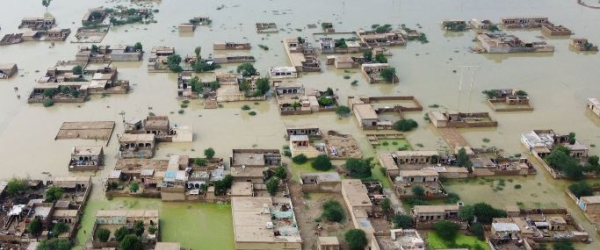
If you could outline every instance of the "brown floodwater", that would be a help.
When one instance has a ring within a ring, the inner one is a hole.
[[[598,54],[578,53],[568,49],[568,39],[547,39],[557,48],[553,54],[486,55],[469,53],[469,47],[473,45],[474,32],[448,33],[441,30],[439,23],[442,19],[490,19],[497,22],[502,16],[548,16],[552,22],[571,28],[577,36],[587,37],[592,43],[600,43],[600,32],[597,27],[600,11],[579,6],[575,0],[517,0],[495,1],[462,0],[452,1],[439,0],[431,1],[376,0],[368,1],[212,0],[164,0],[152,4],[161,11],[155,14],[156,25],[128,25],[111,29],[102,44],[131,44],[140,41],[147,50],[156,45],[174,46],[180,55],[192,54],[195,47],[202,46],[205,57],[212,53],[213,41],[247,41],[255,46],[250,53],[257,58],[256,66],[263,75],[269,67],[289,65],[281,40],[285,38],[302,36],[312,40],[312,34],[321,29],[306,29],[306,25],[326,21],[333,22],[337,31],[351,31],[377,24],[407,25],[413,29],[420,25],[430,41],[427,45],[411,41],[406,47],[391,49],[390,64],[396,67],[401,83],[394,85],[369,85],[356,69],[345,72],[326,65],[322,73],[303,74],[300,80],[308,87],[336,90],[342,104],[349,95],[415,95],[426,109],[433,103],[452,110],[493,112],[485,103],[481,90],[493,88],[521,88],[530,94],[535,111],[515,113],[492,113],[492,117],[500,122],[498,128],[460,130],[473,146],[481,146],[483,137],[491,140],[487,145],[500,147],[510,154],[525,153],[519,142],[520,134],[537,128],[551,128],[560,133],[576,132],[579,140],[587,144],[599,144],[600,120],[585,110],[586,97],[600,97],[599,73],[597,69],[600,61]],[[273,99],[256,105],[249,103],[231,103],[215,110],[204,110],[200,100],[193,100],[183,115],[177,114],[179,103],[176,99],[176,74],[147,74],[145,62],[117,63],[121,78],[131,80],[132,94],[95,97],[83,104],[59,104],[49,108],[27,104],[26,99],[37,78],[58,60],[69,60],[74,58],[78,44],[66,42],[51,48],[49,43],[30,42],[0,48],[0,63],[16,62],[20,69],[18,75],[0,83],[0,179],[26,175],[35,178],[48,178],[41,172],[50,172],[53,176],[68,175],[67,164],[71,147],[78,145],[104,144],[100,142],[75,140],[55,142],[54,137],[63,121],[100,120],[117,120],[116,135],[123,132],[120,112],[125,112],[126,119],[146,116],[150,111],[158,115],[170,114],[173,123],[193,126],[195,137],[194,143],[158,145],[157,158],[177,153],[198,156],[205,148],[214,147],[219,157],[228,157],[232,148],[254,147],[279,148],[286,143],[283,138],[285,124],[319,124],[321,128],[354,135],[367,155],[374,154],[353,118],[340,119],[333,113],[304,116],[280,117]],[[514,191],[511,183],[502,191],[494,192],[486,182],[451,183],[450,189],[458,193],[468,202],[484,201],[499,205],[520,201],[532,206],[543,204],[568,207],[593,235],[596,243],[581,246],[582,249],[600,249],[599,239],[584,218],[563,192],[567,182],[551,180],[541,169],[536,177],[514,178],[514,183],[523,183],[524,191]],[[84,13],[88,8],[129,3],[123,1],[63,0],[52,2],[47,12],[57,17],[58,27],[76,30]],[[1,6],[0,11],[0,35],[16,32],[21,18],[42,15],[47,11],[38,0],[24,0]],[[434,129],[423,121],[423,113],[411,112],[406,115],[420,122],[420,128],[406,136],[412,145],[423,144],[422,149],[437,149],[445,145]],[[175,26],[196,15],[208,15],[214,21],[210,27],[199,27],[193,35],[179,35]],[[469,95],[467,80],[462,95],[458,94],[460,66],[478,65],[474,88]],[[97,185],[102,177],[106,177],[114,164],[117,145],[114,137],[106,149],[106,168],[93,176]],[[282,30],[278,34],[257,35],[254,28],[254,22],[275,22]],[[541,36],[539,29],[509,32],[528,40]],[[244,104],[249,104],[259,114],[250,116],[239,108]],[[105,200],[102,192],[95,191],[92,200]],[[235,70],[235,65],[228,65],[218,71]],[[258,49],[257,44],[268,45],[269,51]],[[590,148],[593,154],[600,153],[597,148]],[[353,80],[358,80],[358,86],[350,86]]]

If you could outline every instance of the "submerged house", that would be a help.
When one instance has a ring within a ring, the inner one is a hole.
[[[432,229],[434,224],[439,221],[443,220],[450,221],[461,226],[461,228],[466,228],[466,224],[460,219],[459,215],[460,205],[417,205],[412,208],[413,219],[416,229]]]
[[[519,28],[523,29],[532,28],[539,28],[543,26],[545,24],[549,23],[549,21],[547,17],[506,17],[501,19],[501,22],[504,27],[509,28]]]
[[[598,51],[598,46],[591,43],[585,38],[572,38],[570,41],[570,47],[576,50],[577,51]]]
[[[295,67],[297,72],[321,72],[320,63],[316,51],[311,44],[303,40],[301,41],[297,38],[289,38],[284,40],[284,46],[287,54],[292,66]]]
[[[214,42],[213,47],[214,50],[249,50],[252,48],[251,47],[250,43],[244,43],[226,42]]]
[[[276,23],[257,23],[255,24],[257,33],[278,33],[279,31],[277,27]]]
[[[168,57],[175,54],[175,50],[173,47],[163,46],[156,46],[152,48],[148,61],[147,67],[149,72],[159,72],[163,73],[170,72],[169,68],[168,70],[167,59]]]
[[[392,68],[389,64],[385,63],[370,63],[366,64],[362,64],[361,67],[361,71],[369,83],[377,83],[388,82],[385,78],[381,76],[381,72],[387,69]],[[398,77],[394,74],[394,75],[391,82],[394,83],[398,83],[399,81]]]
[[[589,109],[595,115],[600,118],[600,101],[596,98],[588,98],[587,105],[587,109]]]
[[[504,33],[483,33],[478,35],[477,36],[477,40],[483,52],[492,54],[513,53],[520,53],[543,52],[554,52],[554,45],[548,45],[545,41],[531,42],[525,42],[513,35],[509,35]]]
[[[91,242],[93,249],[98,249],[115,248],[119,246],[119,243],[114,235],[114,234],[119,227],[133,228],[136,223],[142,224],[144,229],[141,236],[141,241],[144,246],[150,247],[155,245],[159,238],[160,227],[159,224],[159,210],[129,210],[121,209],[119,210],[99,210],[96,212],[93,229],[90,235],[96,235],[96,232],[100,229],[106,229],[111,232],[111,236],[107,242],[102,242],[95,237],[92,237]]]
[[[69,161],[69,171],[94,171],[99,170],[103,166],[104,154],[102,146],[92,146],[88,147],[82,146],[72,148],[70,163]]]
[[[406,42],[400,31],[392,31],[384,33],[377,33],[374,31],[370,31],[360,30],[355,33],[359,38],[361,42],[372,48],[375,47],[399,46],[404,46]]]
[[[120,143],[119,152],[119,156],[122,158],[152,158],[156,147],[156,138],[155,134],[124,134],[119,137],[119,145]]]
[[[130,121],[125,123],[125,133],[134,134],[154,134],[157,142],[191,142],[193,138],[191,130],[188,126],[179,126],[177,125],[171,126],[168,116],[147,116],[144,120],[138,119],[134,119]]]
[[[275,79],[293,78],[297,78],[298,76],[297,70],[296,67],[271,67],[269,70],[269,77]]]
[[[13,63],[8,63],[10,64],[0,64],[0,79],[6,79],[10,78],[19,71],[18,70],[17,64]]]
[[[19,29],[43,30],[48,30],[56,26],[56,21],[54,17],[29,17],[25,18],[22,18],[20,26],[19,24]]]
[[[430,121],[435,127],[440,128],[455,128],[478,127],[498,127],[498,122],[492,119],[487,112],[473,113],[466,113],[450,111],[429,111],[428,116]]]

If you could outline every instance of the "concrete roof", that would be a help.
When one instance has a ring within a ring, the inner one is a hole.
[[[338,238],[334,236],[335,237],[318,237],[318,239],[319,245],[330,246],[339,246],[340,243],[339,242]]]
[[[517,224],[513,223],[492,223],[492,226],[495,231],[504,232],[519,232],[520,230],[520,229]]]
[[[230,173],[232,177],[262,177],[264,169],[260,167],[244,167],[246,168],[238,167],[231,167],[230,169]]]
[[[362,206],[372,206],[372,203],[368,195],[368,191],[361,181],[356,179],[346,179],[342,181],[342,189],[345,194],[345,198],[349,203],[349,207]]]
[[[586,204],[600,204],[600,196],[586,196],[579,198]]]
[[[103,148],[102,146],[77,146],[73,148],[73,153],[71,154],[78,156],[93,156],[100,155],[101,152]]]
[[[234,182],[231,188],[231,195],[240,196],[252,196],[253,192],[253,184],[250,182],[241,182],[237,181],[239,182]]]
[[[419,206],[414,206],[413,210],[415,214],[424,213],[444,213],[447,211],[458,211],[460,207],[457,205],[417,205]]]
[[[439,155],[439,152],[437,151],[399,151],[395,152],[395,154],[400,157],[404,157],[421,156],[430,156]]]
[[[139,218],[154,218],[158,219],[159,215],[159,211],[157,210],[128,210],[123,209],[119,210],[98,210],[96,213],[96,217],[118,217]]]
[[[366,119],[368,120],[373,119],[375,120],[379,118],[373,107],[369,104],[354,104],[353,107],[354,112],[361,118],[359,119]]]
[[[401,170],[399,175],[402,176],[439,176],[438,172],[433,170]]]
[[[155,246],[154,250],[180,250],[181,248],[180,244],[179,243],[165,242],[157,242]]]
[[[310,177],[315,176],[317,177],[319,182],[339,182],[342,180],[337,172],[323,172],[321,173],[301,173],[300,176],[301,178],[306,177]]]
[[[153,134],[124,134],[119,138],[119,142],[148,142],[152,141],[152,143],[155,139],[155,135]]]

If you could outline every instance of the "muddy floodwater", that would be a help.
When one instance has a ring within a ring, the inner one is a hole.
[[[346,71],[323,65],[323,73],[303,74],[299,79],[306,87],[335,89],[343,104],[349,95],[415,95],[425,108],[425,112],[409,112],[406,117],[420,121],[419,129],[406,135],[415,150],[431,150],[443,147],[445,143],[423,117],[434,103],[451,110],[490,112],[500,125],[493,129],[465,129],[460,131],[472,146],[494,146],[504,149],[507,154],[526,153],[519,141],[520,134],[535,129],[553,129],[560,133],[575,132],[582,143],[600,145],[600,120],[584,109],[587,97],[600,97],[600,54],[577,53],[569,48],[567,38],[546,40],[557,48],[555,53],[502,55],[482,55],[469,52],[469,47],[474,45],[475,32],[447,33],[440,28],[441,19],[489,19],[495,22],[506,16],[548,16],[551,22],[571,28],[577,36],[586,37],[593,43],[600,43],[600,10],[579,6],[576,0],[515,0],[493,1],[469,0],[433,0],[429,1],[381,0],[360,1],[286,0],[165,0],[143,3],[159,10],[155,15],[156,24],[136,24],[112,28],[101,44],[133,44],[140,41],[148,53],[156,45],[174,46],[178,55],[192,55],[195,47],[202,46],[204,56],[211,54],[213,41],[251,42],[254,48],[247,53],[256,56],[256,68],[264,75],[270,67],[289,65],[282,43],[283,38],[302,36],[312,42],[313,34],[321,29],[308,29],[306,25],[332,21],[337,31],[351,31],[377,24],[406,25],[424,32],[430,43],[409,42],[407,46],[391,49],[390,64],[396,68],[401,83],[369,85],[357,69]],[[131,80],[131,94],[96,97],[82,104],[58,104],[50,108],[27,104],[26,100],[37,79],[58,60],[73,60],[79,44],[70,43],[73,32],[67,41],[49,49],[50,43],[32,42],[0,47],[0,63],[18,63],[19,74],[9,80],[0,80],[0,178],[23,176],[46,179],[48,171],[53,176],[69,175],[67,168],[71,147],[78,145],[103,145],[104,142],[75,140],[55,141],[54,137],[64,121],[112,120],[118,122],[111,141],[106,150],[105,170],[93,174],[95,189],[88,205],[78,240],[81,245],[88,239],[94,214],[97,209],[125,207],[161,209],[161,221],[164,225],[163,240],[181,242],[182,246],[197,249],[233,249],[233,235],[229,205],[162,203],[156,200],[106,199],[100,186],[116,162],[117,143],[115,135],[123,133],[121,112],[127,120],[149,114],[169,115],[173,124],[193,125],[195,141],[187,144],[159,144],[157,158],[175,154],[201,155],[204,148],[213,147],[219,157],[229,157],[232,148],[280,148],[286,143],[283,137],[285,124],[317,124],[323,129],[352,134],[359,142],[366,156],[375,155],[354,118],[341,119],[332,114],[280,117],[273,97],[262,103],[231,103],[217,109],[205,110],[201,100],[193,100],[183,114],[178,114],[176,74],[148,74],[146,68],[147,52],[142,63],[116,63],[120,78]],[[547,206],[567,207],[592,235],[594,243],[588,245],[578,244],[578,249],[600,249],[600,240],[589,224],[564,193],[567,182],[553,180],[538,166],[538,176],[507,178],[505,189],[494,191],[495,182],[486,180],[459,181],[448,183],[450,191],[458,193],[467,204],[482,201],[498,206],[520,202],[529,207]],[[57,19],[58,27],[76,30],[86,9],[101,6],[127,5],[129,1],[66,0],[53,1],[47,11],[38,0],[21,0],[4,3],[0,10],[0,35],[16,32],[21,18],[51,14]],[[531,112],[495,113],[486,104],[480,91],[493,88],[519,88],[528,92],[535,110]],[[208,16],[214,21],[210,27],[198,27],[193,35],[179,35],[176,27],[193,16]],[[478,66],[472,91],[466,83],[460,96],[458,91],[460,66]],[[276,22],[281,32],[269,35],[255,34],[255,22]],[[508,31],[526,40],[537,39],[542,33],[538,30]],[[251,105],[258,115],[250,116],[239,108],[245,104]],[[234,71],[237,65],[226,65],[218,71]],[[258,44],[268,45],[269,51],[258,49]],[[591,154],[600,154],[598,147],[591,147]],[[350,85],[353,80],[359,81],[357,86]],[[521,183],[522,189],[513,188]]]

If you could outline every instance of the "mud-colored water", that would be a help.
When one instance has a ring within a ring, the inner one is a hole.
[[[600,33],[597,28],[600,11],[579,6],[576,1],[550,0],[545,1],[523,0],[490,1],[462,0],[409,1],[395,0],[352,1],[230,0],[224,1],[164,0],[153,5],[161,11],[154,16],[158,24],[144,25],[129,25],[111,29],[102,44],[132,44],[140,40],[147,50],[156,45],[174,46],[180,55],[192,54],[195,46],[202,46],[204,57],[212,52],[212,43],[219,40],[251,42],[255,47],[250,53],[257,58],[256,66],[264,75],[269,67],[287,65],[288,61],[281,43],[283,38],[301,36],[311,38],[316,29],[303,29],[308,24],[324,21],[333,22],[337,31],[350,31],[376,24],[406,25],[413,28],[419,24],[431,43],[425,44],[412,42],[404,48],[393,48],[390,63],[397,68],[401,83],[396,85],[368,85],[356,69],[349,73],[326,66],[323,73],[303,75],[300,80],[308,87],[333,88],[340,95],[342,104],[349,95],[381,95],[392,94],[415,95],[425,107],[434,104],[463,111],[491,111],[480,92],[492,88],[521,88],[530,94],[535,111],[520,113],[491,113],[500,125],[495,129],[462,130],[466,140],[478,147],[484,138],[490,138],[490,145],[501,147],[511,154],[524,152],[518,141],[520,134],[536,128],[552,128],[559,132],[576,132],[580,141],[587,144],[599,144],[598,131],[600,121],[585,110],[585,98],[600,96],[597,67],[600,61],[598,54],[578,53],[568,49],[568,39],[548,39],[557,48],[554,54],[490,56],[469,53],[467,48],[473,44],[474,32],[447,34],[440,29],[439,21],[446,18],[485,18],[497,21],[504,16],[547,16],[555,23],[569,27],[579,36],[587,37],[592,43],[600,43]],[[229,157],[231,148],[248,147],[282,148],[284,124],[319,124],[321,128],[355,135],[367,157],[374,154],[353,118],[340,120],[333,114],[290,117],[280,117],[273,99],[253,107],[259,115],[251,117],[240,109],[243,103],[227,104],[217,110],[203,110],[200,101],[193,101],[183,116],[178,114],[179,104],[176,98],[176,76],[172,74],[148,74],[144,63],[117,63],[121,79],[129,79],[134,87],[130,95],[95,98],[84,104],[61,104],[51,108],[26,104],[26,98],[38,77],[58,60],[73,59],[78,45],[65,42],[50,49],[48,43],[26,43],[0,48],[0,62],[15,62],[20,66],[19,76],[0,82],[0,177],[7,178],[16,175],[28,175],[34,178],[48,178],[40,173],[47,171],[56,176],[69,174],[66,166],[70,149],[76,145],[102,144],[94,141],[53,141],[62,121],[113,120],[118,122],[115,135],[123,132],[120,112],[124,110],[126,119],[145,116],[150,111],[159,114],[175,113],[170,117],[174,123],[194,125],[195,142],[186,144],[161,144],[157,158],[174,153],[200,155],[204,148],[214,147],[219,157]],[[483,200],[497,205],[519,201],[567,206],[587,228],[591,227],[563,193],[566,182],[552,180],[542,171],[535,177],[521,180],[527,192],[536,193],[538,197],[524,197],[510,186],[496,193],[476,183],[453,183],[449,189],[458,192],[467,203]],[[117,3],[91,0],[54,0],[47,11],[57,18],[59,27],[76,30],[85,11],[92,7],[113,5]],[[0,35],[16,31],[22,17],[43,15],[46,11],[38,0],[24,0],[0,7]],[[412,145],[423,144],[423,149],[435,149],[445,144],[432,127],[423,121],[423,113],[409,113],[408,117],[420,121],[422,127],[406,136]],[[459,69],[461,65],[479,65],[471,98],[465,90],[459,103],[458,95]],[[199,27],[192,36],[180,36],[174,27],[196,15],[208,15],[214,20],[211,27]],[[175,232],[165,232],[165,237],[199,249],[209,249],[221,238],[211,237],[200,243]],[[271,35],[255,34],[254,22],[275,22],[287,31]],[[96,174],[93,180],[98,184],[102,177],[106,177],[115,162],[115,136],[106,151],[106,169]],[[106,201],[97,188],[92,197],[86,218],[97,208],[113,206],[114,201]],[[185,211],[190,205],[213,216],[212,209],[201,209],[206,205],[164,204],[152,203],[163,208],[163,216],[168,210]],[[528,40],[541,35],[539,30],[510,32]],[[190,227],[199,229],[216,226],[199,221]],[[600,249],[600,244],[594,243],[581,249]],[[257,44],[265,44],[271,48],[266,52],[259,49]],[[235,70],[235,66],[225,66],[221,71]],[[349,84],[354,80],[360,81],[355,88]],[[599,154],[598,148],[591,148],[592,153]],[[169,218],[165,223],[167,230],[171,222]],[[344,80],[343,75],[350,75],[352,79]],[[274,15],[273,10],[286,14]]]

